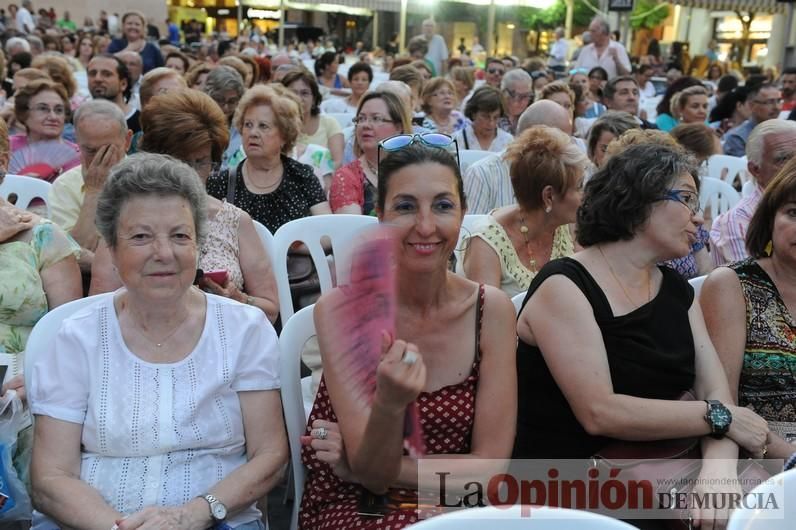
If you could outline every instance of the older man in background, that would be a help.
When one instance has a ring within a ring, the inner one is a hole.
[[[449,52],[444,39],[441,35],[435,33],[436,29],[436,23],[431,19],[424,20],[422,26],[423,35],[428,43],[428,50],[424,58],[432,63],[438,76],[444,75],[447,71],[447,62],[449,58]]]
[[[599,66],[605,69],[608,74],[608,79],[621,75],[627,75],[631,73],[631,64],[626,50],[621,44],[611,39],[610,27],[605,19],[596,16],[589,25],[589,32],[593,43],[582,48],[578,57],[577,67],[589,69]]]

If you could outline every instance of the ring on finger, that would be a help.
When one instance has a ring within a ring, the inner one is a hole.
[[[314,437],[317,439],[321,440],[325,440],[328,436],[328,432],[326,428],[324,427],[320,427],[314,430]]]
[[[764,444],[762,451],[762,458],[765,458],[767,454],[767,444]]]
[[[410,350],[406,350],[401,360],[401,362],[408,365],[412,365],[416,363],[418,359],[418,354],[415,352]]]

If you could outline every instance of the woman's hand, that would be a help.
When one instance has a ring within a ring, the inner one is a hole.
[[[742,497],[742,491],[735,467],[736,460],[731,460],[732,467],[722,470],[706,470],[704,464],[693,490],[696,498],[709,498],[719,499],[738,498]],[[693,519],[693,525],[703,530],[713,530],[725,528],[730,515],[730,507],[732,503],[718,501],[714,504],[710,504],[710,508],[690,507],[690,514]],[[719,509],[715,508],[715,504],[723,506]],[[729,497],[737,493],[738,497]]]
[[[416,345],[400,340],[396,340],[390,344],[390,338],[386,332],[382,340],[382,359],[377,368],[377,383],[374,403],[386,410],[397,411],[405,409],[409,404],[415,401],[420,392],[424,389],[426,382],[426,368]]]
[[[203,499],[194,499],[188,503],[178,507],[147,507],[142,510],[117,521],[115,526],[120,530],[153,530],[157,529],[170,530],[192,530],[198,528],[209,528],[212,524],[212,520],[207,502]]]
[[[246,303],[246,295],[245,295],[227,279],[224,285],[220,285],[205,275],[200,281],[200,286],[205,290],[217,295],[225,297],[242,303]]]
[[[35,217],[29,212],[21,210],[10,204],[4,204],[0,209],[0,242],[7,241],[21,232],[32,228],[35,223]]]
[[[732,415],[732,421],[727,436],[742,448],[751,454],[754,458],[762,458],[765,452],[769,431],[768,425],[766,421],[750,409],[743,407],[727,405]]]
[[[312,429],[309,436],[302,436],[301,441],[302,445],[308,445],[314,450],[317,459],[328,464],[337,477],[346,482],[356,482],[348,464],[344,448],[344,443],[337,423],[321,420],[315,420],[312,424]]]
[[[4,396],[7,391],[11,390],[15,390],[18,396],[23,403],[26,401],[26,395],[24,383],[24,378],[22,374],[20,374],[8,380],[7,383],[3,384],[0,392],[0,396]]]

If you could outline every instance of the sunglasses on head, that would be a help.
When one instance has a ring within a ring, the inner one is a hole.
[[[425,146],[443,149],[448,149],[452,144],[455,148],[457,163],[460,167],[458,144],[455,138],[441,133],[432,132],[420,134],[399,134],[380,141],[378,145],[377,158],[377,168],[380,163],[380,151],[392,152],[399,151],[412,145],[417,142]]]

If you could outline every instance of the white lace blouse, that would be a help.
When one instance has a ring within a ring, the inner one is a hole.
[[[206,293],[207,309],[204,330],[195,350],[180,362],[154,365],[135,356],[124,343],[113,303],[117,290],[65,320],[50,351],[43,352],[33,369],[30,400],[33,413],[83,425],[81,479],[99,491],[107,503],[121,513],[130,514],[150,505],[174,506],[183,504],[202,494],[246,461],[244,430],[238,392],[278,389],[280,385],[278,366],[278,345],[275,331],[259,309]],[[226,521],[232,527],[261,518],[260,512],[253,505]]]

